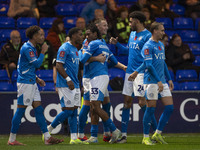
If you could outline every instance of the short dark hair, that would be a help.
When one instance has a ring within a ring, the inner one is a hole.
[[[142,23],[144,23],[146,20],[146,16],[142,13],[144,12],[138,11],[134,11],[129,14],[129,18],[133,18],[137,19]]]
[[[94,33],[96,32],[97,34],[97,38],[101,39],[99,38],[101,38],[101,34],[99,30],[95,24],[96,23],[91,23],[87,26],[86,30],[90,30],[93,34]]]
[[[70,38],[71,40],[72,36],[73,35],[77,33],[81,30],[82,31],[80,28],[76,27],[72,28],[71,28],[68,33],[68,35]]]
[[[157,30],[160,25],[164,25],[162,23],[158,22],[156,22],[156,21],[152,23],[150,27],[150,31],[152,34],[155,29]]]
[[[106,21],[106,19],[105,18],[101,18],[94,21],[96,22],[93,23],[98,24],[102,22],[102,21]]]
[[[27,38],[32,39],[34,35],[34,34],[38,33],[38,32],[41,28],[39,26],[35,25],[33,26],[32,26],[26,29],[26,37],[29,37]]]

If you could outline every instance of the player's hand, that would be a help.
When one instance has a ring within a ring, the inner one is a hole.
[[[70,41],[70,37],[68,35],[65,40],[65,42],[66,42]]]
[[[113,44],[116,45],[118,41],[118,37],[114,38],[115,37],[111,37],[109,42],[111,43],[109,44]]]
[[[138,74],[138,73],[139,72],[135,71],[129,76],[128,81],[134,81]]]
[[[74,83],[72,81],[68,81],[67,84],[70,90],[72,90],[76,87],[74,87]]]
[[[97,61],[102,62],[100,63],[104,63],[106,59],[106,54],[105,56],[102,52],[102,54],[100,54],[96,57]]]
[[[45,42],[42,46],[42,48],[41,53],[44,54],[46,54],[44,53],[48,50],[48,46]]]
[[[42,87],[46,86],[46,85],[45,81],[37,77],[36,79],[36,83],[37,83]]]
[[[156,84],[158,84],[158,91],[161,92],[163,91],[163,85],[161,81],[160,81]]]
[[[122,69],[123,70],[126,72],[127,66],[124,65]]]
[[[174,88],[174,85],[172,80],[169,80],[168,82],[169,84],[169,88],[171,92]]]

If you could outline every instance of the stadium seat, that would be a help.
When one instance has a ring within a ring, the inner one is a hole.
[[[200,43],[188,43],[188,47],[189,46],[191,50],[194,55],[200,55]]]
[[[117,55],[117,53],[115,45],[111,44],[107,44],[107,45],[111,52],[115,55]]]
[[[38,25],[37,20],[36,18],[30,17],[21,17],[17,19],[17,28],[24,29],[25,29],[33,25]]]
[[[174,92],[175,90],[179,90],[179,83],[177,82],[173,82],[174,86],[174,90],[173,88]]]
[[[90,0],[73,0],[74,3],[86,3],[90,2]]]
[[[41,28],[46,29],[50,29],[52,26],[53,21],[57,18],[44,17],[42,18],[40,18],[40,20],[39,24]]]
[[[8,8],[9,10],[9,5],[5,4],[0,4],[0,16],[7,16]]]
[[[185,7],[182,6],[177,4],[173,4],[170,6],[170,10],[177,14],[180,14],[178,15],[184,16],[185,12]]]
[[[184,83],[179,83],[179,89],[182,90],[200,90],[200,82],[182,82]]]
[[[16,82],[18,75],[18,74],[17,70],[13,70],[11,78],[12,82]]]
[[[72,0],[58,0],[58,3],[72,3],[74,1]]]
[[[126,56],[115,56],[119,62],[127,66],[128,62],[128,55],[124,55]]]
[[[77,18],[75,17],[65,17],[64,19],[63,17],[64,26],[67,30],[68,29],[72,28],[76,26],[76,22]]]
[[[200,37],[197,31],[191,30],[184,30],[180,32],[180,36],[181,36],[183,42],[200,42]]]
[[[53,81],[53,70],[37,70],[36,73],[37,76],[45,81]]]
[[[118,3],[132,3],[137,2],[137,0],[118,0]]]
[[[57,5],[56,4],[55,8],[57,15],[66,16],[76,16],[77,14],[77,9],[74,4],[71,4],[61,3]]]
[[[15,27],[15,20],[13,18],[9,17],[0,17],[0,28],[10,28],[14,29]]]
[[[108,70],[108,73],[110,80],[114,78],[115,77],[120,77],[124,78],[125,76],[125,72],[123,70],[116,68],[112,68]]]
[[[156,21],[159,22],[163,23],[163,24],[166,30],[167,29],[172,29],[172,20],[169,18],[156,18]]]
[[[194,29],[193,21],[192,18],[186,18],[180,17],[182,18],[175,18],[174,21],[174,29]]]
[[[0,81],[9,81],[10,79],[8,76],[7,71],[5,69],[1,69],[3,70],[0,70]]]
[[[2,29],[4,30],[0,30],[0,42],[8,42],[6,41],[10,40],[10,34],[12,30],[10,29]]]
[[[178,82],[183,81],[197,81],[198,80],[198,76],[196,71],[194,70],[177,70],[176,73],[176,79]]]
[[[195,56],[195,61],[192,63],[196,66],[200,66],[200,56]]]
[[[8,82],[4,81],[2,82],[1,80],[0,85],[0,91],[14,91],[14,88],[13,86],[10,82],[6,81]]]
[[[165,32],[168,36],[170,40],[174,34],[177,33],[175,30],[165,30]]]
[[[24,29],[20,29],[19,31],[21,36],[21,40],[24,42],[28,41],[28,38],[26,36],[26,30]]]
[[[169,73],[173,82],[174,80],[175,82],[174,73],[172,70],[169,70]]]
[[[44,91],[55,91],[55,87],[53,82],[46,82],[46,86],[38,88],[41,90]]]
[[[113,91],[109,84],[108,85],[108,91]]]
[[[198,30],[198,27],[200,31],[200,18],[197,18],[195,21],[195,29]]]

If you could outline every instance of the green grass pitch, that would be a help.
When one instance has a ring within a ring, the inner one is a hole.
[[[106,143],[102,141],[102,135],[100,135],[100,133],[98,138],[99,142],[98,144],[82,145],[70,145],[69,142],[70,137],[66,137],[62,135],[53,135],[58,138],[62,138],[65,140],[64,143],[56,145],[44,145],[41,139],[41,135],[17,135],[17,140],[27,145],[25,146],[9,146],[7,145],[8,135],[0,135],[0,150],[130,150],[152,150],[156,149],[163,150],[200,150],[200,133],[189,134],[183,133],[185,134],[164,134],[166,142],[170,143],[167,145],[156,144],[155,146],[150,146],[142,145],[141,143],[142,139],[142,135],[140,134],[129,134],[128,138],[128,142],[125,144],[112,144]]]

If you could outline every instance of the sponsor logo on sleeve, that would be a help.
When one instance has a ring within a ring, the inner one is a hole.
[[[144,52],[145,55],[149,55],[149,49],[145,49]]]
[[[35,56],[33,51],[30,51],[29,53],[30,57],[34,57]]]
[[[65,53],[64,51],[61,51],[59,57],[64,57]]]

